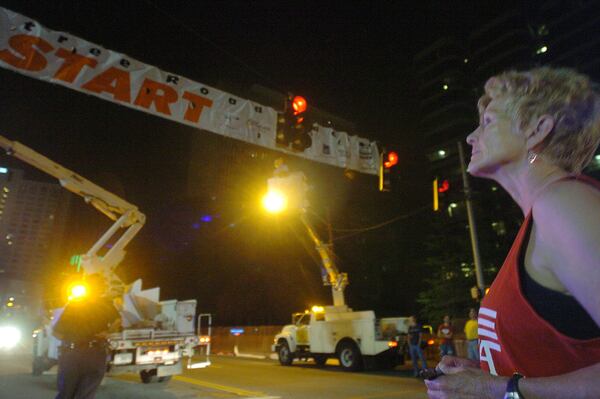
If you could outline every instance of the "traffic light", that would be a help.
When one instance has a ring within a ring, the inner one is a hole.
[[[449,191],[450,187],[450,182],[446,179],[440,181],[437,177],[433,181],[433,211],[439,211],[439,204],[440,194],[443,194]]]
[[[391,180],[390,176],[391,170],[398,162],[398,154],[393,151],[388,151],[384,149],[380,154],[379,171],[379,191],[384,191],[386,192],[391,190]]]
[[[284,112],[278,116],[278,122],[276,140],[277,145],[297,151],[303,151],[312,145],[312,140],[309,133],[312,129],[313,123],[307,112],[308,106],[306,99],[300,96],[289,97],[285,106]]]

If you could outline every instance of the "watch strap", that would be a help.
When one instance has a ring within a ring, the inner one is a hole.
[[[514,373],[510,379],[509,379],[504,397],[504,399],[525,399],[521,393],[519,389],[518,382],[523,376],[518,373]]]

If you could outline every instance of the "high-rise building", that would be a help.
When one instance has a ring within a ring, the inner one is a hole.
[[[469,162],[470,148],[465,142],[466,136],[478,126],[477,100],[483,92],[484,83],[490,77],[503,71],[512,69],[521,70],[543,65],[571,67],[592,77],[595,81],[599,81],[600,47],[600,2],[588,1],[565,1],[555,0],[511,9],[463,35],[449,36],[435,42],[414,57],[413,68],[419,90],[420,114],[417,130],[428,161],[432,181],[436,176],[440,182],[447,180],[440,204],[439,216],[447,231],[463,234],[468,240],[468,226],[464,204],[464,196],[460,164],[458,158],[458,141],[464,146],[465,162]],[[523,215],[512,199],[492,181],[481,179],[471,179],[478,231],[487,242],[492,241],[492,247],[499,248],[509,245]],[[585,172],[593,175],[600,172],[600,156],[597,156]],[[498,265],[503,259],[498,258],[483,263]]]
[[[32,281],[40,281],[46,268],[56,262],[61,249],[65,223],[70,201],[70,195],[56,183],[47,183],[25,179],[24,171],[0,166],[0,277]]]

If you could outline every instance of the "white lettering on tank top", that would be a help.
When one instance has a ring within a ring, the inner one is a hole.
[[[497,312],[488,308],[483,307],[479,309],[478,326],[479,344],[480,362],[486,362],[490,371],[491,375],[498,375],[493,360],[492,351],[501,352],[501,348],[495,328],[496,322]]]

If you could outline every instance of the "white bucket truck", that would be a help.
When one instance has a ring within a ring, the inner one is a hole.
[[[18,142],[0,136],[0,147],[5,149],[6,153],[15,157],[58,179],[64,188],[78,195],[112,220],[113,224],[81,259],[81,267],[86,275],[97,273],[102,275],[108,284],[108,295],[117,303],[122,321],[122,330],[107,337],[110,355],[109,373],[139,372],[143,382],[162,381],[182,372],[184,358],[187,357],[187,366],[193,368],[204,367],[210,364],[208,357],[210,350],[210,315],[201,315],[196,319],[196,300],[179,301],[175,300],[159,301],[159,288],[143,290],[141,279],[128,286],[114,272],[125,256],[125,247],[143,226],[145,222],[145,215],[135,206]],[[63,309],[55,309],[51,320],[33,333],[34,341],[33,375],[40,374],[57,363],[59,342],[52,334],[52,323],[58,320]],[[206,361],[191,365],[191,359],[197,347],[205,353]],[[202,326],[208,334],[201,335]],[[111,249],[101,253],[106,246]]]
[[[137,280],[123,297],[123,303],[120,312],[122,320],[122,330],[107,337],[110,358],[108,368],[108,374],[139,372],[142,382],[147,383],[157,380],[160,382],[168,380],[172,375],[181,374],[185,366],[192,367],[191,360],[197,346],[204,346],[207,353],[210,342],[210,335],[200,336],[196,329],[200,327],[203,320],[209,321],[210,315],[199,315],[199,324],[196,324],[196,300],[179,301],[175,300],[159,301],[159,287],[142,291],[141,280]],[[211,363],[206,359],[205,366]]]
[[[286,366],[291,364],[295,358],[302,359],[313,358],[317,365],[323,366],[329,358],[337,358],[342,368],[348,371],[357,371],[362,369],[366,366],[373,367],[392,368],[404,362],[404,331],[399,331],[394,320],[407,318],[381,319],[376,319],[374,311],[353,311],[345,305],[339,306],[316,306],[310,311],[292,314],[292,324],[285,326],[280,333],[276,335],[272,349],[276,353],[281,364]]]
[[[354,311],[345,304],[344,291],[348,283],[348,274],[339,272],[334,260],[334,256],[330,245],[321,241],[307,216],[308,201],[304,198],[307,187],[304,176],[301,172],[287,173],[278,173],[283,169],[280,165],[275,176],[268,181],[270,196],[291,193],[295,198],[281,200],[280,203],[292,204],[301,219],[321,258],[323,282],[332,288],[333,306],[314,306],[312,310],[292,315],[292,324],[285,326],[275,338],[271,350],[277,353],[281,365],[290,366],[295,358],[304,359],[313,358],[316,364],[321,366],[325,364],[328,358],[338,358],[343,370],[354,371],[360,370],[367,366],[393,367],[404,362],[405,344],[407,328],[406,318],[377,319],[373,310]]]

